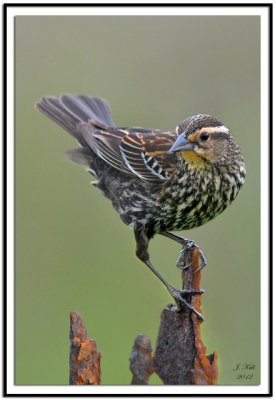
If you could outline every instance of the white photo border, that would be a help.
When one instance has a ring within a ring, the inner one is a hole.
[[[271,279],[272,275],[272,251],[270,218],[271,214],[271,196],[272,176],[271,172],[272,152],[272,92],[271,83],[272,73],[271,68],[272,46],[272,4],[249,3],[245,4],[232,3],[192,4],[122,4],[57,4],[12,4],[4,4],[3,44],[4,60],[3,76],[4,93],[3,104],[4,136],[3,143],[3,187],[4,191],[3,204],[3,258],[4,262],[3,285],[4,304],[3,309],[4,329],[3,333],[4,343],[4,363],[3,367],[4,387],[4,395],[9,396],[114,396],[152,396],[223,396],[227,395],[252,396],[258,396],[271,395],[272,389],[271,366],[271,328],[272,318],[271,314],[272,306],[270,301],[272,293]],[[214,385],[204,386],[134,386],[128,385],[88,386],[14,385],[15,358],[14,337],[14,281],[15,277],[14,264],[14,164],[14,146],[15,124],[14,106],[15,102],[14,85],[14,17],[20,15],[85,15],[244,15],[259,15],[261,20],[261,138],[261,281],[261,384],[257,386]]]

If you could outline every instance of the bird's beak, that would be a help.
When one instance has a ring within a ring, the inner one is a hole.
[[[176,141],[173,145],[169,150],[169,153],[173,152],[184,151],[189,151],[194,149],[195,143],[192,142],[186,139],[186,135],[185,132],[178,137]]]

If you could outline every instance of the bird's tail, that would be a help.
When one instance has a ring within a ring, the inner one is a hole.
[[[112,118],[111,111],[107,102],[97,97],[91,97],[82,95],[76,96],[68,94],[64,94],[58,97],[52,96],[46,96],[36,103],[36,108],[41,112],[65,129],[67,131],[80,142],[81,145],[86,145],[83,138],[79,133],[78,127],[81,122],[88,122],[93,126],[98,127],[115,126],[114,122]]]
[[[97,129],[104,129],[108,127],[114,127],[115,125],[111,115],[111,111],[107,102],[97,97],[91,97],[82,95],[76,96],[68,94],[63,94],[59,97],[51,96],[46,96],[44,97],[36,103],[36,108],[45,115],[58,124],[72,135],[80,143],[81,147],[67,152],[72,161],[89,166],[93,175],[97,175],[96,161],[93,151],[83,136],[83,130],[87,128],[90,134]]]

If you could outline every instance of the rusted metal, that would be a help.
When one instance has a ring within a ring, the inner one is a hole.
[[[97,350],[97,346],[96,341],[87,337],[87,331],[83,322],[80,316],[77,312],[70,312],[70,331],[69,336],[71,344],[70,345],[70,377],[69,381],[70,385],[93,385],[100,384],[101,380],[101,354]]]
[[[144,385],[148,384],[149,377],[154,371],[152,353],[152,347],[150,339],[144,335],[138,335],[135,340],[130,357],[130,369],[133,375],[131,383],[133,385]]]

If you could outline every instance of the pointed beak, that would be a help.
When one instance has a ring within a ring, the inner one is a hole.
[[[185,151],[189,151],[194,149],[195,143],[192,142],[186,139],[186,135],[185,132],[178,137],[176,141],[173,145],[169,150],[170,154],[172,152]]]

